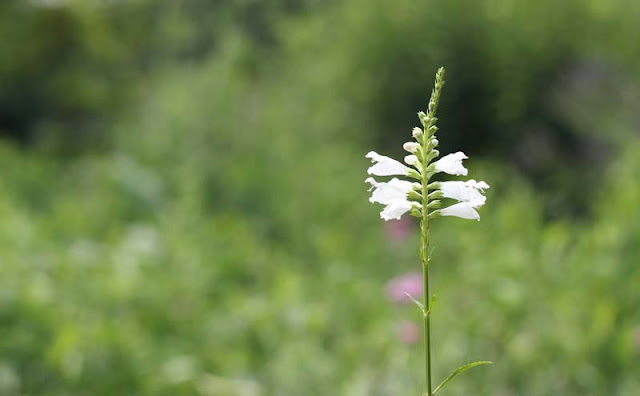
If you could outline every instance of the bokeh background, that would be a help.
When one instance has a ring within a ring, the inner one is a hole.
[[[438,297],[433,317],[435,379],[441,379],[455,367],[472,360],[491,359],[496,365],[469,370],[448,387],[446,395],[640,395],[640,50],[640,2],[620,0],[207,0],[4,0],[0,2],[0,396],[152,395],[245,396],[290,395],[419,395],[422,390],[422,353],[415,331],[420,315],[416,308],[392,300],[388,281],[420,269],[415,221],[385,223],[377,217],[381,207],[367,203],[365,153],[372,149],[397,157],[426,105],[437,67],[447,68],[447,81],[439,108],[441,152],[466,151],[471,177],[492,184],[480,224],[448,217],[434,224],[433,288]]]

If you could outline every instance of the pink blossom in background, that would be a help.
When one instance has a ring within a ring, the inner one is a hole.
[[[391,279],[385,286],[385,292],[388,298],[393,302],[402,304],[411,302],[410,298],[404,293],[407,293],[417,299],[423,294],[423,283],[422,274],[415,272],[405,274]]]
[[[639,326],[635,328],[633,332],[633,344],[636,350],[636,353],[640,353],[640,326]]]
[[[401,342],[408,345],[412,345],[416,343],[420,340],[420,330],[418,326],[413,322],[407,320],[403,320],[398,324],[397,331],[398,337]]]
[[[392,242],[397,243],[401,243],[406,241],[410,235],[412,231],[412,222],[410,218],[406,217],[402,217],[401,219],[397,220],[391,220],[384,223],[385,231],[386,235]]]

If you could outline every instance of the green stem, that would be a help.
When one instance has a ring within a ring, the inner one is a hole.
[[[429,102],[426,120],[423,121],[424,133],[422,156],[421,160],[423,165],[422,174],[422,204],[421,235],[421,244],[420,253],[423,271],[424,305],[423,315],[424,327],[425,376],[426,380],[426,391],[425,396],[432,396],[431,367],[431,352],[430,313],[429,268],[430,261],[429,252],[429,225],[428,221],[429,211],[428,207],[429,201],[429,192],[427,187],[429,183],[430,174],[426,171],[429,164],[428,157],[430,153],[427,148],[433,136],[434,132],[431,127],[435,124],[436,120],[435,116],[441,90],[444,83],[444,69],[440,68],[436,75],[435,86]]]
[[[424,214],[421,223],[421,257],[423,272],[424,302],[424,310],[423,314],[424,326],[425,369],[425,374],[427,391],[426,396],[432,396],[431,390],[432,388],[431,381],[431,362],[430,339],[430,321],[429,280],[429,265],[428,248],[429,244],[428,221],[428,211],[425,204]],[[426,187],[423,192],[423,202],[426,202]]]

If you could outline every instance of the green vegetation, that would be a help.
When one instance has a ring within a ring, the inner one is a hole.
[[[640,390],[640,292],[640,165],[637,106],[640,95],[640,49],[634,40],[640,4],[607,0],[551,2],[436,0],[420,3],[408,0],[280,1],[184,1],[88,2],[68,0],[46,8],[15,0],[0,4],[0,353],[0,395],[202,395],[418,395],[423,387],[421,348],[401,344],[395,330],[400,320],[418,320],[415,307],[398,307],[385,300],[384,285],[393,276],[420,268],[417,224],[406,239],[392,239],[367,197],[365,153],[373,146],[397,151],[410,135],[416,110],[425,107],[438,65],[447,67],[448,81],[439,109],[443,152],[463,148],[476,177],[492,185],[480,224],[455,220],[440,223],[434,231],[433,278],[437,296],[433,334],[434,378],[443,378],[462,361],[489,359],[497,364],[456,378],[442,395],[636,395]]]

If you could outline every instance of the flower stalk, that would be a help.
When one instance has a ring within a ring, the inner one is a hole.
[[[441,172],[457,176],[466,176],[468,171],[461,162],[468,158],[463,152],[449,154],[432,163],[440,154],[436,148],[439,143],[434,134],[438,131],[436,113],[441,92],[444,85],[444,69],[440,68],[436,74],[435,85],[430,98],[427,111],[418,113],[422,128],[413,128],[412,135],[415,141],[404,143],[403,148],[411,154],[404,158],[405,165],[395,160],[372,151],[365,155],[375,164],[368,169],[368,174],[376,176],[403,176],[411,180],[401,180],[395,177],[387,182],[378,182],[371,176],[364,181],[371,185],[372,194],[370,201],[386,205],[379,215],[385,220],[400,219],[406,212],[420,219],[421,238],[419,251],[422,267],[422,280],[424,292],[424,301],[420,302],[410,295],[406,295],[421,309],[424,325],[425,379],[426,390],[422,396],[434,396],[458,374],[470,368],[491,362],[481,361],[462,366],[455,370],[439,385],[434,390],[431,374],[432,370],[431,353],[431,314],[433,306],[433,299],[430,295],[429,272],[431,258],[430,249],[429,221],[438,217],[451,216],[467,219],[481,220],[476,209],[484,205],[486,198],[482,193],[490,186],[483,181],[477,182],[473,179],[466,181],[429,182],[434,174]],[[455,199],[458,203],[441,209],[443,199]]]
[[[429,251],[429,191],[428,187],[431,175],[427,168],[431,158],[432,151],[437,143],[433,138],[436,128],[433,128],[436,121],[436,111],[441,91],[444,84],[444,68],[440,68],[436,75],[435,85],[430,99],[426,116],[419,117],[425,131],[422,139],[421,162],[422,167],[421,171],[422,179],[422,200],[422,214],[420,223],[421,233],[421,239],[420,254],[422,266],[423,278],[424,299],[422,312],[424,325],[425,380],[426,382],[426,391],[425,396],[432,396],[431,359],[431,335],[430,316],[431,308],[430,304],[429,271],[430,258]]]

